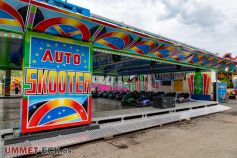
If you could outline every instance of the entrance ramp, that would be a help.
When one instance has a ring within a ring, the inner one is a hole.
[[[213,104],[196,106],[192,107],[187,110],[181,110],[188,107],[184,107],[180,109],[168,109],[168,113],[159,114],[160,113],[156,112],[158,114],[151,113],[145,110],[143,114],[141,112],[142,118],[124,119],[127,117],[131,117],[131,114],[127,114],[123,115],[120,121],[102,123],[98,122],[106,118],[97,118],[93,121],[100,123],[100,129],[90,130],[82,132],[58,136],[44,139],[40,139],[31,141],[27,141],[15,144],[5,145],[5,147],[37,147],[40,149],[47,147],[59,147],[61,148],[73,145],[82,143],[96,140],[106,138],[110,138],[114,136],[119,135],[126,133],[140,130],[157,126],[174,122],[184,120],[188,120],[192,118],[224,111],[230,109],[229,107],[217,104]],[[25,154],[15,154],[12,153],[3,155],[7,158],[15,157],[19,156],[23,156]],[[107,118],[111,119],[112,116]],[[165,110],[160,110],[163,112]]]

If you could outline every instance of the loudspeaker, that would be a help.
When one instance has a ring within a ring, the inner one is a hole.
[[[195,72],[200,72],[201,70],[199,68],[195,68]]]
[[[116,55],[112,54],[112,60],[113,62],[117,62],[121,61],[121,56],[120,55]]]
[[[176,65],[176,70],[181,70],[182,66],[180,65]]]
[[[152,67],[157,63],[155,61],[150,61],[150,66]]]

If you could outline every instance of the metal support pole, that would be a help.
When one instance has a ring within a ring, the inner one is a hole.
[[[216,70],[215,74],[216,78],[216,100],[219,104],[218,90],[218,72]]]
[[[5,77],[5,83],[4,88],[5,94],[3,95],[7,96],[10,96],[10,92],[11,78],[11,70],[6,70]]]
[[[112,90],[111,79],[111,75],[109,81],[110,79],[110,92]]]
[[[129,77],[129,92],[130,90],[130,75]]]

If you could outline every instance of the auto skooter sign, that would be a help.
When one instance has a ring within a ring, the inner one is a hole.
[[[22,133],[26,133],[65,127],[74,126],[85,124],[90,124],[91,120],[91,74],[92,70],[91,49],[90,45],[68,39],[36,33],[28,32],[27,31],[25,39],[24,61],[23,65],[24,77],[23,95],[21,113],[21,129]]]

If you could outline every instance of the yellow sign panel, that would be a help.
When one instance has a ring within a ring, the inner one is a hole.
[[[174,83],[174,91],[183,92],[183,80],[175,80]]]

